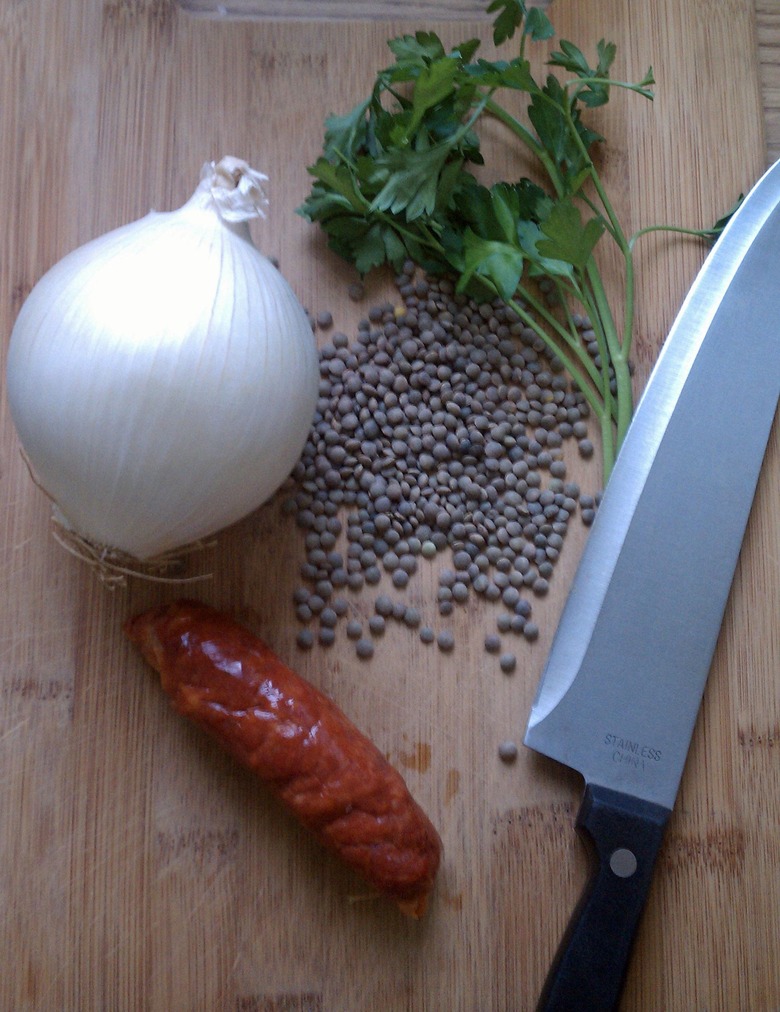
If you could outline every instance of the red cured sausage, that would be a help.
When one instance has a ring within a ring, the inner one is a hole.
[[[303,825],[378,891],[396,901],[404,913],[419,918],[425,912],[441,857],[441,841],[431,822],[411,796],[402,777],[329,698],[286,666],[263,641],[235,621],[205,604],[181,600],[168,606],[148,611],[126,622],[125,631],[160,675],[163,689],[171,697],[175,709],[201,726],[241,763],[259,776]]]

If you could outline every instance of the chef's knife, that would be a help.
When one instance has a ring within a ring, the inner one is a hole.
[[[673,326],[641,398],[611,476],[569,594],[530,715],[524,743],[582,773],[586,786],[576,825],[595,855],[593,873],[546,983],[539,1008],[585,1012],[616,1007],[667,820],[673,808],[780,394],[780,161],[756,184],[711,251]]]

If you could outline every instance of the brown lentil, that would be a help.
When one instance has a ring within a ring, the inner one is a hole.
[[[514,761],[518,755],[518,749],[516,744],[512,740],[507,740],[500,743],[498,747],[498,753],[499,757],[503,762],[510,763]]]

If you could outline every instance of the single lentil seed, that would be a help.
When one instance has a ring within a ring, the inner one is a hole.
[[[532,608],[531,604],[527,599],[521,598],[515,605],[514,610],[516,615],[521,616],[526,618],[530,616],[532,612]]]
[[[502,613],[497,616],[496,624],[499,632],[505,633],[511,631],[511,622],[512,616],[506,613]]]
[[[362,659],[368,659],[372,657],[374,653],[374,645],[372,641],[361,637],[356,643],[356,655]]]
[[[323,609],[325,605],[325,602],[321,596],[317,594],[313,594],[309,597],[308,604],[309,608],[313,614],[319,614]]]
[[[503,762],[508,763],[515,761],[518,755],[518,749],[516,744],[510,740],[505,740],[498,745],[498,753],[499,757]]]
[[[443,630],[438,635],[437,640],[437,644],[440,650],[447,652],[453,650],[455,641],[453,633],[448,630]]]
[[[403,589],[408,585],[409,579],[409,574],[405,569],[397,568],[392,572],[392,584],[398,589]]]
[[[393,601],[386,595],[382,594],[377,597],[375,604],[375,610],[378,615],[386,618],[392,615],[393,611]]]
[[[298,632],[297,641],[298,646],[303,649],[308,649],[312,647],[314,640],[314,636],[312,630],[308,628],[303,628]]]
[[[579,441],[578,446],[580,454],[583,458],[589,459],[593,456],[595,449],[593,443],[588,439],[583,439]]]
[[[508,674],[513,672],[516,667],[516,655],[509,653],[507,653],[502,655],[499,662],[502,671]]]
[[[485,637],[484,644],[485,650],[490,653],[498,653],[501,647],[501,640],[499,636],[495,634],[489,634]]]

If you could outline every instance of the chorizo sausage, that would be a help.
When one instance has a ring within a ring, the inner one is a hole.
[[[418,919],[425,912],[440,860],[442,843],[434,826],[410,794],[404,780],[367,737],[358,730],[328,697],[286,666],[262,640],[228,616],[202,603],[180,601],[142,613],[125,624],[125,632],[160,675],[162,686],[176,710],[202,727],[244,766],[253,771],[315,837],[361,875],[376,890],[395,901],[403,912]]]

